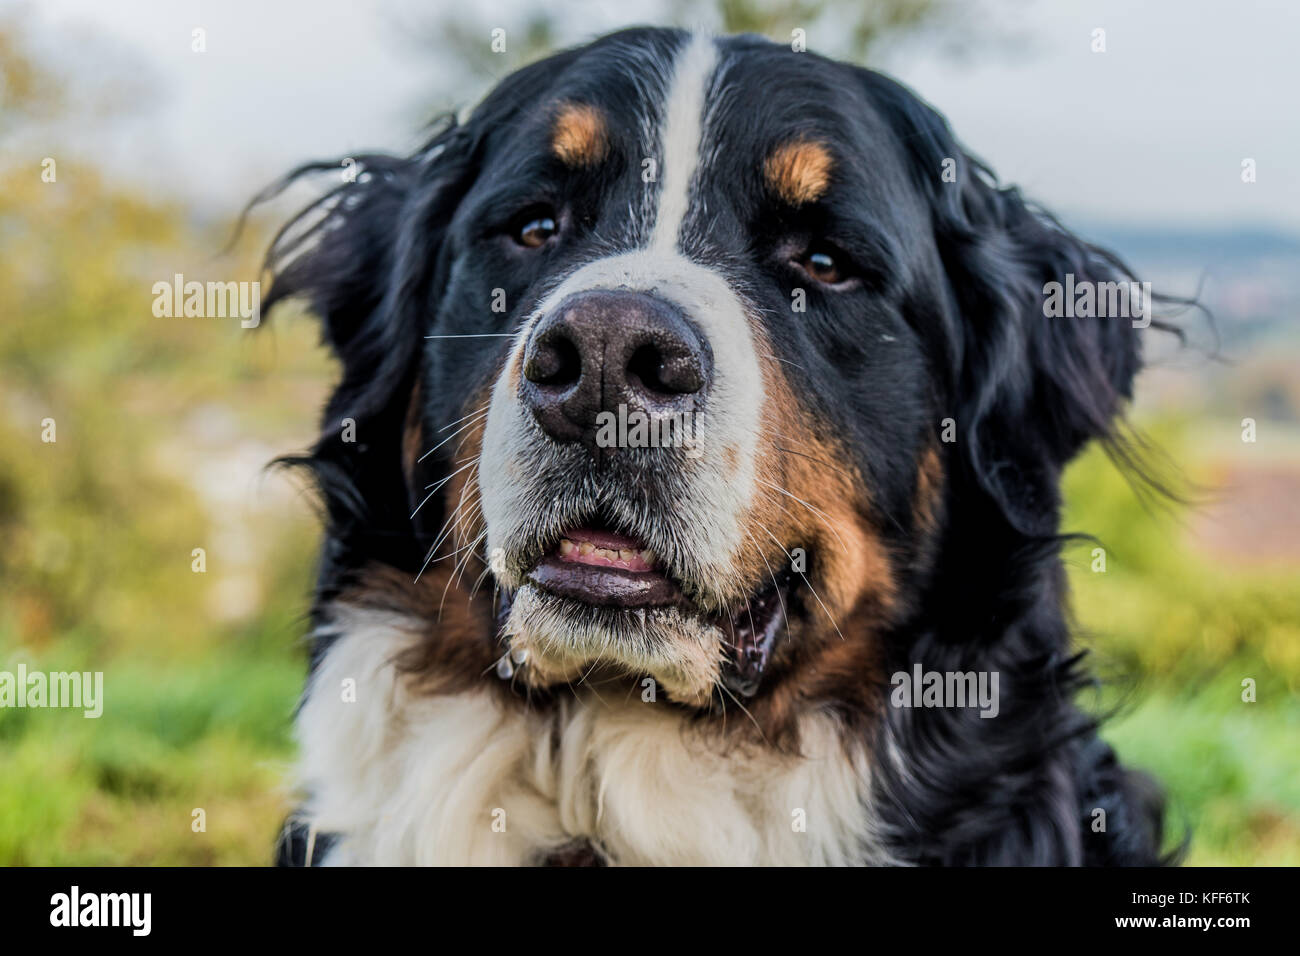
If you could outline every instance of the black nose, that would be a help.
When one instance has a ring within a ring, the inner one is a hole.
[[[556,440],[594,442],[601,412],[619,413],[619,405],[654,418],[697,410],[712,377],[712,357],[707,344],[674,305],[651,294],[627,291],[594,290],[571,295],[536,324],[525,347],[521,396],[545,431]]]

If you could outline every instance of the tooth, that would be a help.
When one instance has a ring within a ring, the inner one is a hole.
[[[630,549],[620,549],[619,554],[619,558],[624,561],[631,561],[634,556],[635,556],[636,552]]]
[[[645,549],[640,552],[640,556],[643,561],[648,564],[653,564],[657,558],[652,549]]]
[[[591,555],[595,550],[594,546],[589,542],[583,541],[579,547],[579,554],[585,556]]]
[[[570,539],[563,539],[560,543],[559,552],[562,555],[570,555],[575,549],[575,545]]]

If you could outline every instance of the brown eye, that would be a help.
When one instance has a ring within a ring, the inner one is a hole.
[[[520,228],[516,235],[516,240],[520,245],[531,248],[538,248],[545,244],[549,238],[555,234],[557,228],[554,218],[550,216],[544,215],[529,218]]]
[[[842,282],[846,277],[843,269],[833,253],[823,248],[813,248],[797,264],[810,276],[817,281],[825,284],[832,285]]]

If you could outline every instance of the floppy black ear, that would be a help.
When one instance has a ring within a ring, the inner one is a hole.
[[[1133,279],[1115,257],[1075,237],[1043,212],[1027,204],[1016,189],[996,189],[980,166],[965,158],[962,185],[937,211],[936,234],[961,316],[962,356],[956,415],[966,458],[974,475],[1020,531],[1045,535],[1055,531],[1057,484],[1061,468],[1090,440],[1097,439],[1120,451],[1116,425],[1142,362],[1139,324],[1149,323],[1149,295],[1138,292],[1118,314],[1096,315],[1096,290],[1129,287]],[[1075,315],[1061,302],[1070,289],[1092,289],[1095,304],[1088,315]],[[1145,302],[1146,317],[1130,315],[1138,302]]]
[[[973,479],[995,501],[1014,528],[1033,535],[1054,533],[1059,471],[1089,440],[1098,439],[1124,454],[1115,426],[1140,367],[1140,327],[1150,322],[1150,299],[1140,284],[1117,313],[1106,317],[1086,316],[1048,315],[1064,297],[1067,287],[1103,289],[1103,312],[1110,308],[1109,282],[1123,283],[1122,295],[1129,294],[1134,277],[1117,257],[1076,237],[1043,210],[1026,201],[1016,188],[1000,188],[988,169],[965,153],[940,115],[902,87],[877,75],[867,81],[910,154],[916,181],[930,200],[934,232],[957,314],[948,331],[953,365],[947,398],[960,440],[959,452]],[[1049,283],[1061,283],[1061,297],[1049,301]]]
[[[582,52],[574,48],[521,68],[498,83],[462,126],[449,116],[443,118],[426,144],[410,158],[376,154],[351,157],[359,174],[304,210],[278,233],[265,262],[275,281],[263,304],[264,310],[284,298],[303,296],[322,320],[325,340],[343,362],[344,376],[326,417],[325,432],[342,417],[371,416],[384,409],[418,357],[421,325],[428,317],[429,297],[446,279],[434,269],[451,216],[475,178],[492,131],[507,128],[544,95],[552,80]],[[301,166],[260,194],[253,205],[278,193],[297,179],[315,172],[343,172],[343,164],[339,161]]]
[[[402,566],[410,556],[396,552],[411,545],[405,535],[407,494],[398,451],[423,344],[423,327],[439,283],[439,253],[449,221],[472,173],[474,147],[467,129],[448,120],[423,149],[407,159],[380,154],[353,157],[357,174],[298,215],[278,234],[266,258],[274,282],[263,306],[268,309],[286,298],[302,298],[321,321],[323,340],[341,361],[342,376],[324,412],[319,439],[307,458],[292,460],[310,467],[323,492],[333,536],[350,547]],[[329,170],[338,176],[348,169],[342,162],[310,164],[295,170],[267,192],[277,191],[304,175]]]
[[[401,464],[402,437],[424,349],[423,330],[447,281],[448,257],[440,255],[453,214],[478,175],[494,131],[508,130],[545,95],[554,78],[582,52],[576,48],[528,65],[498,83],[462,126],[447,117],[420,151],[406,158],[380,154],[353,157],[358,173],[297,216],[275,238],[265,264],[275,278],[263,310],[288,297],[303,297],[321,320],[323,338],[342,362],[342,378],[326,408],[320,436],[309,457],[289,460],[310,467],[322,489],[330,521],[331,548],[349,553],[336,556],[339,563],[379,560],[403,568],[418,560],[419,545],[408,516],[410,499]],[[342,162],[309,164],[294,171],[253,201],[269,198],[300,177],[317,172],[342,173]],[[422,518],[436,527],[436,499],[422,510]]]

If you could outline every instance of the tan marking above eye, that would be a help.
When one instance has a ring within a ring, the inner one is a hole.
[[[578,167],[593,165],[601,161],[608,151],[608,137],[604,116],[597,108],[586,104],[566,103],[558,111],[552,128],[552,151],[566,165]]]
[[[797,206],[814,201],[824,195],[829,185],[833,159],[825,144],[803,138],[783,143],[771,153],[764,164],[764,174],[768,187],[785,202]]]

